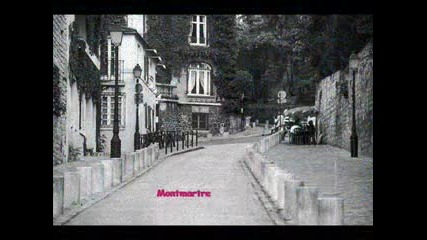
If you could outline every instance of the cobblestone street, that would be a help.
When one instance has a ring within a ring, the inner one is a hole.
[[[170,157],[156,167],[125,187],[81,213],[67,223],[71,225],[168,225],[172,224],[187,225],[241,225],[245,224],[264,225],[273,224],[257,196],[239,161],[244,157],[246,143],[232,144],[210,145],[201,150],[191,152]],[[157,197],[157,189],[165,189],[165,191],[211,191],[211,197],[196,197],[192,198],[178,197]],[[254,142],[256,138],[247,138],[239,141]]]

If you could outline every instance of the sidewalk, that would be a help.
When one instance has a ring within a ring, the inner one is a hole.
[[[287,140],[275,146],[265,153],[267,159],[275,162],[279,168],[289,171],[305,182],[306,186],[313,186],[319,188],[320,195],[324,197],[339,197],[344,199],[344,224],[349,225],[373,225],[373,159],[368,157],[350,158],[350,152],[343,149],[327,145],[288,145]]]
[[[165,153],[158,149],[157,145],[151,145],[151,146],[132,153],[124,153],[121,160],[117,159],[111,159],[107,156],[89,157],[82,158],[81,161],[69,162],[53,167],[53,207],[54,225],[61,225],[77,214],[121,188],[125,186],[143,174],[145,174],[168,157],[187,152],[202,149],[203,147],[195,147],[177,151]]]

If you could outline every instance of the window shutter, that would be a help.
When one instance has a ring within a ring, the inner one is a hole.
[[[208,73],[208,74],[210,85],[210,95],[213,96],[214,95],[213,86],[213,81],[211,77],[211,72]]]

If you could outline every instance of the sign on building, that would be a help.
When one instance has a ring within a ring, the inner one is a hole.
[[[287,102],[286,95],[286,91],[279,91],[278,94],[277,100],[279,104],[282,104]]]

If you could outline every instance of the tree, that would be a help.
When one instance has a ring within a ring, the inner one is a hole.
[[[323,15],[319,16],[313,15],[239,15],[237,23],[240,67],[253,74],[255,87],[266,87],[265,91],[257,92],[258,97],[266,99],[273,97],[277,88],[285,89],[290,96],[296,95],[303,88],[312,86],[317,81],[344,67],[348,64],[348,58],[352,51],[359,51],[372,37],[372,15]]]

